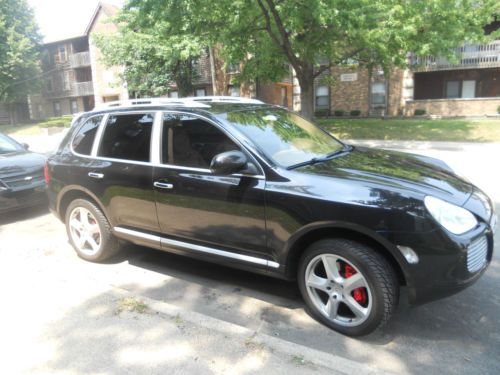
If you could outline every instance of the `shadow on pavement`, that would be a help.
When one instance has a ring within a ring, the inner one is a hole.
[[[32,219],[49,213],[48,205],[45,203],[40,205],[9,211],[1,214],[0,217],[0,226],[26,220]]]

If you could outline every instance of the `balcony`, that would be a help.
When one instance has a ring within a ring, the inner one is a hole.
[[[89,51],[85,51],[83,52],[75,53],[70,55],[69,57],[70,67],[73,68],[77,68],[89,66],[91,65],[90,59],[90,55]]]
[[[443,57],[425,56],[421,57],[417,56],[411,56],[410,61],[413,71],[419,72],[447,70],[464,69],[489,68],[500,67],[500,40],[497,40],[488,44],[468,44],[453,50],[453,52],[457,57],[457,62],[453,62]]]
[[[71,95],[69,96],[85,96],[94,95],[93,84],[92,80],[87,82],[74,82],[72,85]]]

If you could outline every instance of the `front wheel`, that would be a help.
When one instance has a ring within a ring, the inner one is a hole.
[[[298,273],[299,286],[303,297],[312,315],[329,327],[337,331],[350,336],[366,335],[383,326],[390,318],[397,303],[399,294],[399,286],[393,269],[383,257],[367,246],[346,239],[326,239],[312,244],[305,252],[300,261]]]

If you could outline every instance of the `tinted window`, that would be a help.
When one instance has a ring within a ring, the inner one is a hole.
[[[73,140],[72,146],[74,151],[81,154],[86,155],[90,155],[91,153],[92,147],[98,127],[102,120],[102,116],[97,116],[91,118],[87,120],[84,124],[78,131]]]
[[[128,114],[126,115],[112,115],[108,118],[99,150],[98,155],[104,157],[130,160],[148,162],[150,159],[150,144],[153,121],[153,114]]]
[[[307,120],[291,112],[282,109],[272,108],[241,111],[227,112],[227,120],[234,124],[244,134],[259,147],[262,152],[278,164],[287,167],[319,157],[324,157],[343,148],[343,144]]]
[[[226,135],[215,126],[205,121],[195,117],[187,115],[169,114],[164,114],[162,136],[162,162],[164,163],[189,167],[209,169],[212,158],[216,155],[226,151],[239,150],[239,147]]]

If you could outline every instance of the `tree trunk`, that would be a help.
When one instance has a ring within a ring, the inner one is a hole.
[[[312,65],[308,65],[302,69],[301,73],[297,75],[301,91],[300,95],[301,101],[301,110],[300,112],[302,116],[308,119],[312,119],[314,116],[314,79],[313,72],[314,74],[314,69]]]

